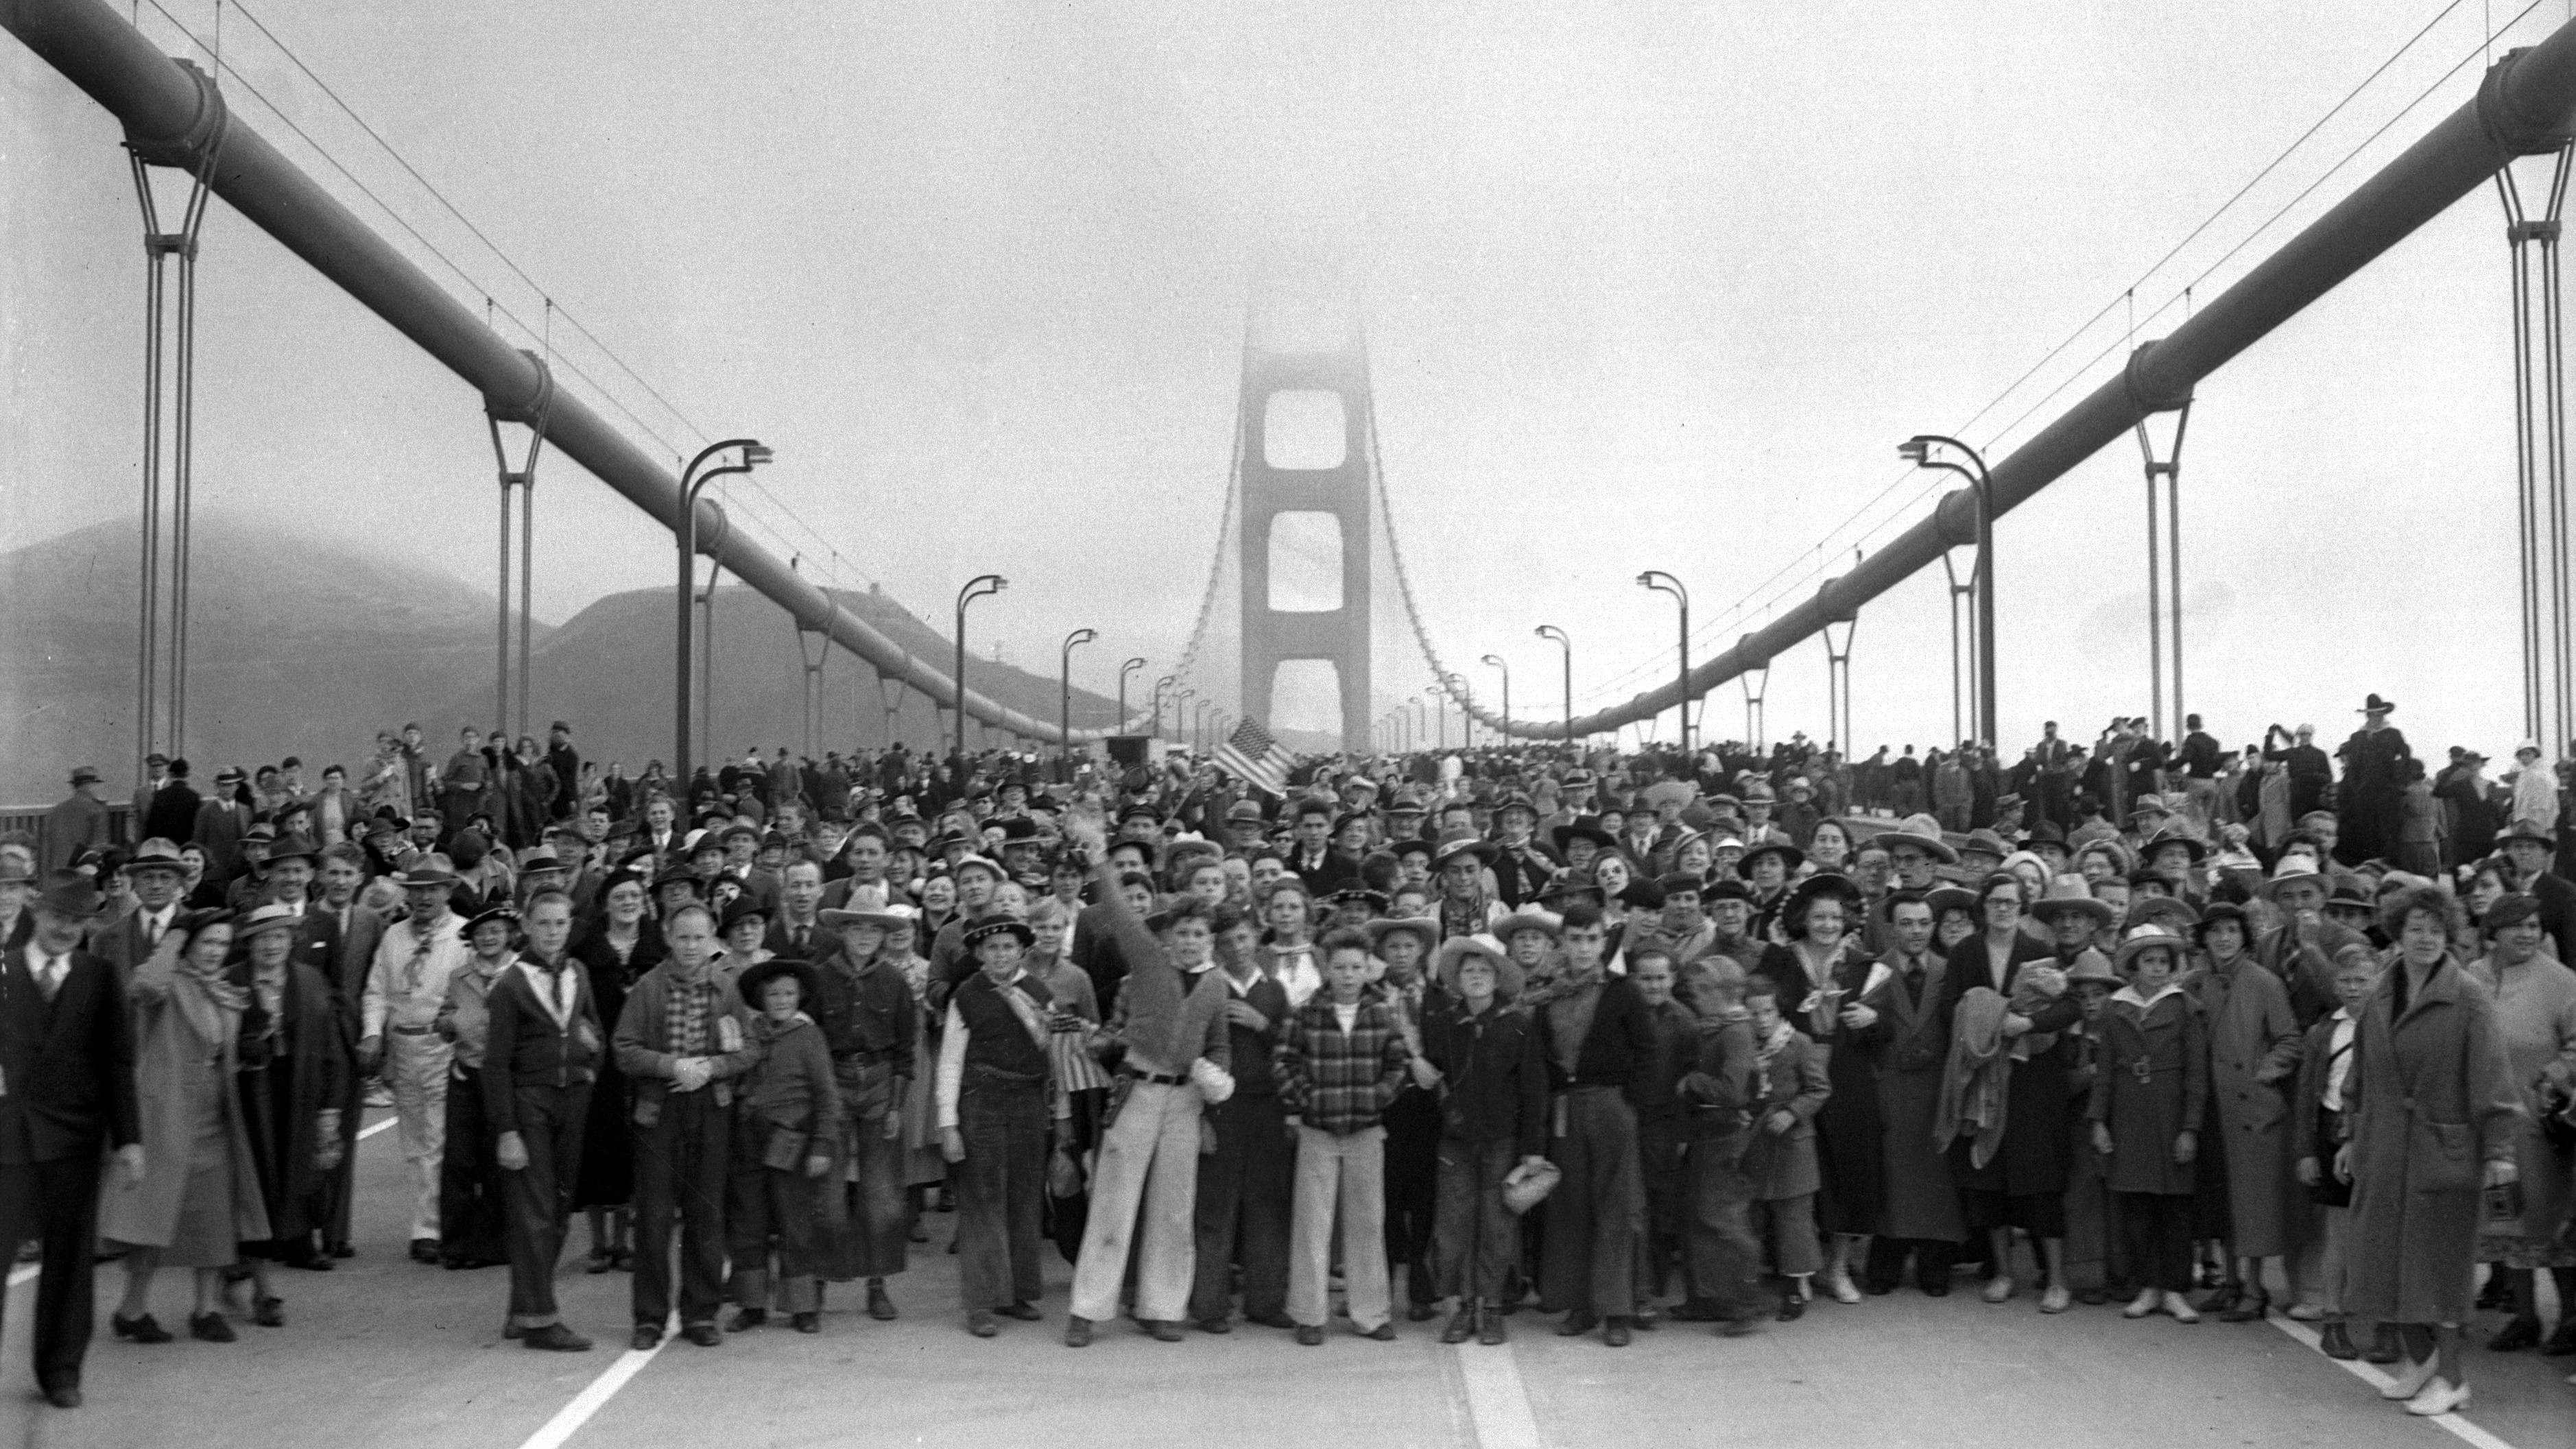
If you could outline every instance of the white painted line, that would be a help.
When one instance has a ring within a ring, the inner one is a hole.
[[[2422,1421],[2442,1429],[2477,1449],[2514,1449],[2509,1442],[2454,1413],[2427,1417]],[[2359,1359],[2328,1360],[2378,1390],[2393,1381],[2393,1376]],[[2318,1349],[2319,1333],[2306,1324],[2284,1318],[2275,1317],[2267,1320],[2278,1329],[2312,1350]],[[2391,1410],[2404,1413],[2402,1405],[2391,1404]]]
[[[671,1339],[666,1336],[650,1350],[627,1350],[586,1388],[523,1444],[520,1449],[559,1449],[628,1381],[644,1368]]]
[[[397,1125],[398,1117],[390,1115],[364,1127],[357,1135],[357,1140],[364,1140]]]
[[[1510,1344],[1499,1346],[1460,1346],[1456,1351],[1465,1390],[1468,1411],[1479,1449],[1542,1449],[1542,1439]]]
[[[14,1288],[39,1276],[41,1265],[37,1263],[28,1263],[14,1266],[7,1279],[7,1287]]]

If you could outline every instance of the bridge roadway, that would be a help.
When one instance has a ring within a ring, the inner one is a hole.
[[[1803,1321],[1726,1342],[1699,1326],[1668,1324],[1623,1351],[1551,1335],[1548,1321],[1521,1313],[1509,1349],[1441,1348],[1430,1325],[1399,1324],[1399,1342],[1377,1345],[1338,1332],[1313,1350],[1263,1328],[1165,1346],[1117,1324],[1080,1353],[1059,1343],[1068,1271],[1049,1246],[1047,1319],[980,1342],[963,1334],[947,1242],[956,1218],[937,1213],[908,1273],[892,1282],[901,1321],[874,1323],[843,1288],[817,1337],[766,1327],[707,1351],[673,1339],[651,1356],[623,1351],[628,1277],[564,1271],[566,1317],[601,1344],[587,1355],[530,1354],[500,1337],[505,1269],[453,1272],[411,1264],[402,1252],[401,1166],[394,1132],[361,1141],[359,1256],[330,1273],[284,1272],[287,1327],[270,1331],[236,1319],[239,1343],[209,1346],[186,1338],[183,1274],[158,1284],[158,1317],[181,1338],[150,1349],[112,1340],[105,1319],[123,1278],[112,1264],[99,1270],[99,1337],[87,1362],[87,1407],[56,1412],[32,1397],[27,1364],[32,1270],[13,1275],[0,1366],[0,1443],[128,1449],[373,1449],[596,1449],[644,1443],[1034,1445],[1153,1441],[1175,1445],[1558,1446],[1627,1449],[1646,1444],[1863,1444],[1994,1449],[2209,1445],[2557,1449],[2576,1443],[2576,1388],[2560,1382],[2571,1361],[2472,1353],[2473,1412],[2452,1431],[2407,1416],[2278,1326],[2123,1322],[2110,1307],[2042,1317],[2027,1294],[1998,1309],[1965,1290],[1936,1301],[1907,1290],[1851,1308],[1820,1302]]]

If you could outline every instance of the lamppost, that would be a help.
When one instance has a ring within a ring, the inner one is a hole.
[[[1930,434],[1914,436],[1898,446],[1901,455],[1919,466],[1953,472],[1971,482],[1976,504],[1976,630],[1979,736],[1990,743],[1998,737],[1995,622],[1995,571],[1993,561],[1994,498],[1990,474],[1978,451],[1953,438]],[[1967,458],[1967,464],[1935,456],[1934,448],[1950,449]]]
[[[1406,721],[1406,750],[1409,755],[1415,749],[1414,740],[1417,728],[1423,745],[1428,746],[1430,739],[1430,725],[1425,713],[1425,702],[1420,696],[1413,696],[1406,701],[1407,708],[1403,710]]]
[[[1070,719],[1070,654],[1073,648],[1097,639],[1097,630],[1086,627],[1071,631],[1063,642],[1060,653],[1060,779],[1069,783],[1072,778]]]
[[[1460,704],[1462,728],[1462,751],[1472,752],[1473,744],[1472,689],[1463,676],[1453,673],[1444,676],[1444,680]]]
[[[1687,758],[1690,753],[1690,722],[1689,602],[1687,590],[1678,578],[1662,570],[1648,570],[1637,576],[1637,583],[1651,590],[1668,594],[1676,599],[1679,609],[1679,655],[1677,708],[1681,754]]]
[[[1436,684],[1424,690],[1424,698],[1436,724],[1438,750],[1446,751],[1446,735],[1445,694],[1441,687]]]
[[[1501,714],[1503,739],[1508,743],[1511,720],[1510,685],[1510,674],[1507,662],[1496,654],[1488,654],[1481,657],[1481,662],[1496,668],[1502,675],[1502,705]]]
[[[1194,687],[1184,687],[1177,690],[1174,695],[1173,743],[1177,745],[1187,741],[1191,725],[1188,703],[1197,693]]]
[[[1573,742],[1572,724],[1573,720],[1571,684],[1571,649],[1570,638],[1560,627],[1552,625],[1540,625],[1534,631],[1537,637],[1551,640],[1559,644],[1562,654],[1563,678],[1564,738],[1570,748]]]
[[[1124,661],[1119,670],[1117,682],[1118,711],[1116,730],[1123,735],[1128,729],[1127,697],[1127,682],[1130,675],[1147,664],[1147,660],[1141,655]]]
[[[696,513],[700,490],[719,477],[744,473],[772,459],[772,450],[749,438],[736,438],[714,443],[699,452],[683,470],[675,532],[678,549],[674,710],[675,728],[673,779],[682,798],[686,799],[690,780],[691,720],[690,675],[691,669],[694,556],[697,550]],[[738,461],[701,471],[718,454],[739,449]]]
[[[1764,748],[1764,702],[1770,661],[1766,659],[1758,662],[1747,662],[1738,677],[1745,694],[1747,714],[1747,746],[1758,755]],[[1739,652],[1743,652],[1749,646],[1752,636],[1748,634],[1740,637]]]
[[[1151,734],[1159,738],[1163,734],[1162,717],[1163,701],[1166,695],[1177,683],[1177,675],[1166,675],[1158,678],[1154,688],[1152,701],[1153,715]]]
[[[955,669],[953,677],[956,712],[955,752],[959,764],[960,777],[956,783],[963,789],[966,755],[967,691],[966,675],[967,651],[965,632],[967,606],[975,599],[999,593],[1007,587],[1007,579],[997,574],[983,574],[972,579],[960,590],[955,609],[954,655]]]
[[[1193,709],[1193,739],[1194,753],[1204,755],[1206,750],[1206,729],[1207,713],[1214,703],[1213,698],[1201,697]]]

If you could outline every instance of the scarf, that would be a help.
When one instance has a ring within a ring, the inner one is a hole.
[[[1441,933],[1444,940],[1456,937],[1473,935],[1485,931],[1490,923],[1490,904],[1480,878],[1478,883],[1464,899],[1444,890],[1440,901]]]

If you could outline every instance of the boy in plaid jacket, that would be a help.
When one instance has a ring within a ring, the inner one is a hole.
[[[1330,1241],[1338,1195],[1348,1314],[1358,1334],[1376,1340],[1392,1340],[1389,1276],[1383,1244],[1384,1188],[1382,1111],[1393,1100],[1409,1068],[1411,1053],[1395,1012],[1382,997],[1368,991],[1371,943],[1361,932],[1342,928],[1323,940],[1326,984],[1288,1019],[1276,1048],[1274,1072],[1284,1113],[1299,1141],[1292,1213],[1287,1309],[1300,1344],[1319,1346],[1327,1318]]]

